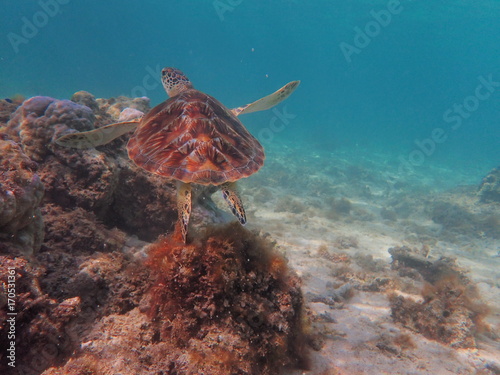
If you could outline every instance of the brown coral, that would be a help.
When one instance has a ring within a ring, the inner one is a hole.
[[[270,242],[236,224],[211,230],[192,244],[187,246],[165,237],[152,246],[147,268],[127,261],[117,253],[97,255],[80,265],[78,272],[68,283],[78,295],[82,295],[82,306],[102,305],[96,313],[103,318],[85,326],[92,329],[79,336],[82,343],[66,364],[47,370],[46,374],[77,374],[96,373],[201,375],[234,374],[279,374],[284,366],[305,367],[307,355],[304,348],[304,336],[302,332],[302,297],[297,276],[288,268],[286,259],[276,252]],[[149,286],[151,292],[144,295],[143,290]],[[120,301],[128,301],[127,305],[120,305]],[[92,295],[93,300],[85,302]]]
[[[126,159],[118,158],[119,170],[118,181],[113,196],[113,200],[105,215],[105,220],[109,225],[116,226],[129,233],[134,234],[147,241],[154,241],[161,234],[173,229],[177,216],[175,187],[172,182],[161,177],[153,175],[133,165]]]
[[[53,364],[60,363],[75,347],[75,336],[70,327],[72,320],[80,313],[80,298],[76,297],[67,299],[59,303],[42,292],[38,284],[38,279],[42,274],[43,270],[32,266],[24,259],[19,257],[14,259],[0,255],[0,287],[3,296],[6,288],[12,280],[8,280],[8,275],[13,275],[15,288],[13,302],[7,310],[5,300],[0,305],[0,349],[2,353],[6,353],[11,344],[7,332],[11,327],[5,321],[14,317],[15,337],[15,368],[19,374],[34,374],[41,373],[44,369]],[[11,373],[6,361],[2,360],[0,364],[0,373],[5,374]],[[14,316],[6,316],[7,311],[13,311],[18,314]]]
[[[10,102],[6,100],[0,100],[0,125],[5,124],[9,121],[11,114],[15,111],[19,104],[18,103]]]
[[[449,276],[432,285],[428,284],[424,289],[422,293],[425,301],[419,302],[400,296],[392,296],[391,301],[392,318],[396,321],[430,339],[436,340],[457,348],[475,348],[476,344],[474,335],[483,328],[482,318],[487,314],[488,310],[486,306],[478,302],[475,293],[459,282],[457,276]]]
[[[19,250],[24,253],[31,254],[40,248],[43,238],[43,222],[39,207],[44,191],[43,185],[37,173],[38,165],[27,157],[18,145],[11,141],[0,139],[0,250],[8,251]]]
[[[38,172],[46,187],[46,201],[68,208],[73,207],[80,207],[95,212],[98,216],[102,217],[109,207],[113,200],[113,196],[118,184],[119,170],[116,163],[112,158],[108,158],[104,153],[96,151],[87,151],[71,152],[74,150],[58,149],[55,155],[49,155]]]
[[[117,229],[109,229],[99,222],[94,214],[81,208],[76,208],[69,211],[64,211],[61,207],[49,204],[42,207],[42,213],[45,218],[46,232],[45,240],[43,246],[43,250],[59,250],[69,252],[74,255],[91,254],[98,252],[110,252],[122,250],[125,240],[125,234]]]

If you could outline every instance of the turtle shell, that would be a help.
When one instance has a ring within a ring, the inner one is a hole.
[[[153,108],[142,120],[127,145],[129,158],[138,166],[155,174],[189,183],[218,185],[227,182],[232,182],[257,172],[263,164],[265,157],[263,148],[257,139],[253,137],[234,114],[213,97],[194,89],[189,89]]]

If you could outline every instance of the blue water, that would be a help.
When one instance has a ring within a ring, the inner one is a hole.
[[[464,1],[334,1],[252,0],[188,1],[146,0],[139,2],[116,0],[60,0],[34,1],[2,0],[0,31],[0,97],[10,97],[18,93],[28,97],[39,94],[68,99],[75,91],[86,90],[98,97],[141,94],[150,97],[153,105],[164,101],[166,95],[157,79],[158,70],[165,66],[174,66],[184,71],[198,88],[216,97],[229,107],[245,104],[271,92],[291,80],[300,79],[302,83],[297,92],[277,109],[289,115],[280,132],[266,132],[277,113],[270,111],[245,116],[241,118],[254,135],[260,135],[267,149],[289,142],[299,143],[304,152],[345,150],[384,154],[398,172],[405,161],[417,170],[434,165],[475,171],[472,180],[478,180],[500,162],[500,2],[492,0]],[[347,44],[357,49],[353,54],[345,54]],[[486,80],[492,82],[489,87],[476,88]],[[372,36],[359,37],[359,30]],[[453,105],[465,106],[461,113]]]

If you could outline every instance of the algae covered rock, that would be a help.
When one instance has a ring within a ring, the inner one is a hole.
[[[135,166],[128,160],[121,156],[117,158],[118,164],[118,180],[113,193],[113,199],[105,216],[105,221],[111,225],[116,226],[125,231],[133,234],[146,241],[155,241],[159,235],[173,229],[174,224],[177,218],[176,193],[173,182],[145,171]]]
[[[98,111],[99,107],[95,98],[91,93],[82,90],[77,92],[73,94],[70,100],[78,104],[86,106],[92,110],[94,112]]]
[[[46,187],[46,201],[67,208],[81,207],[93,212],[102,218],[113,200],[113,196],[118,184],[119,170],[115,158],[106,156],[103,152],[92,150],[78,151],[56,148],[53,155],[48,156],[41,165],[39,171],[40,176]]]
[[[19,104],[11,101],[5,100],[0,100],[0,125],[5,124],[9,121],[11,114],[15,111]]]
[[[15,349],[15,371],[7,365],[7,361],[4,356],[0,362],[0,374],[41,374],[44,369],[52,364],[58,363],[75,349],[75,340],[76,334],[72,329],[72,322],[80,312],[80,297],[74,297],[58,301],[43,293],[39,286],[39,278],[43,276],[44,271],[42,267],[35,266],[22,257],[14,257],[0,256],[0,290],[14,279],[16,298],[10,301],[9,310],[0,299],[0,321],[4,322],[13,318],[12,314],[8,317],[6,312],[13,308],[16,313],[14,317],[16,344]],[[10,344],[8,337],[10,324],[1,324],[0,329],[0,349],[6,354]]]
[[[303,299],[298,276],[289,268],[287,262],[270,241],[234,223],[216,228],[209,228],[206,233],[188,245],[177,242],[171,237],[164,237],[149,247],[149,257],[146,264],[129,265],[128,271],[121,270],[121,262],[111,254],[107,255],[109,262],[101,257],[86,262],[75,277],[74,285],[83,285],[79,274],[86,274],[96,281],[103,278],[109,280],[109,294],[121,289],[119,284],[128,285],[125,296],[115,299],[108,297],[102,300],[106,311],[112,312],[90,325],[91,330],[80,338],[85,345],[64,364],[47,370],[44,375],[62,374],[103,373],[130,375],[182,374],[187,375],[279,375],[286,368],[307,368],[306,336],[303,331]],[[129,297],[130,303],[125,309],[115,309],[119,300]],[[119,272],[120,280],[112,281]],[[135,301],[132,285],[136,285]]]
[[[478,193],[481,201],[486,203],[491,202],[495,202],[500,203],[500,166],[492,170],[486,177],[484,177],[479,187],[479,191]]]
[[[0,249],[10,252],[15,249],[26,254],[32,254],[40,248],[43,238],[43,222],[39,207],[44,193],[44,187],[37,173],[38,165],[26,156],[19,145],[11,141],[0,139]]]
[[[285,366],[305,366],[304,336],[302,329],[302,317],[303,299],[300,287],[300,280],[288,267],[286,259],[274,249],[272,243],[244,229],[238,224],[233,223],[214,230],[191,245],[177,244],[167,237],[152,246],[150,263],[157,274],[157,285],[152,288],[151,314],[159,330],[161,339],[170,342],[185,352],[189,359],[187,363],[179,362],[175,364],[176,372],[186,374],[277,374]]]
[[[442,257],[436,260],[432,260],[419,254],[407,247],[389,248],[393,261],[392,267],[403,274],[409,275],[408,268],[416,270],[426,282],[421,292],[421,298],[417,299],[394,294],[390,297],[391,315],[394,321],[402,324],[406,327],[425,336],[430,339],[435,340],[456,348],[476,348],[476,334],[481,331],[487,332],[490,328],[482,321],[489,311],[487,306],[480,301],[479,294],[474,284],[465,276],[465,272],[456,264],[455,259]]]

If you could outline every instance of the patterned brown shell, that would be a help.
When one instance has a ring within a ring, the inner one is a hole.
[[[248,131],[235,115],[214,98],[195,89],[189,89],[153,108],[142,120],[127,145],[129,157],[140,167],[152,173],[189,183],[208,184],[218,185],[227,182],[232,182],[255,173],[263,164],[265,157],[263,147]]]

